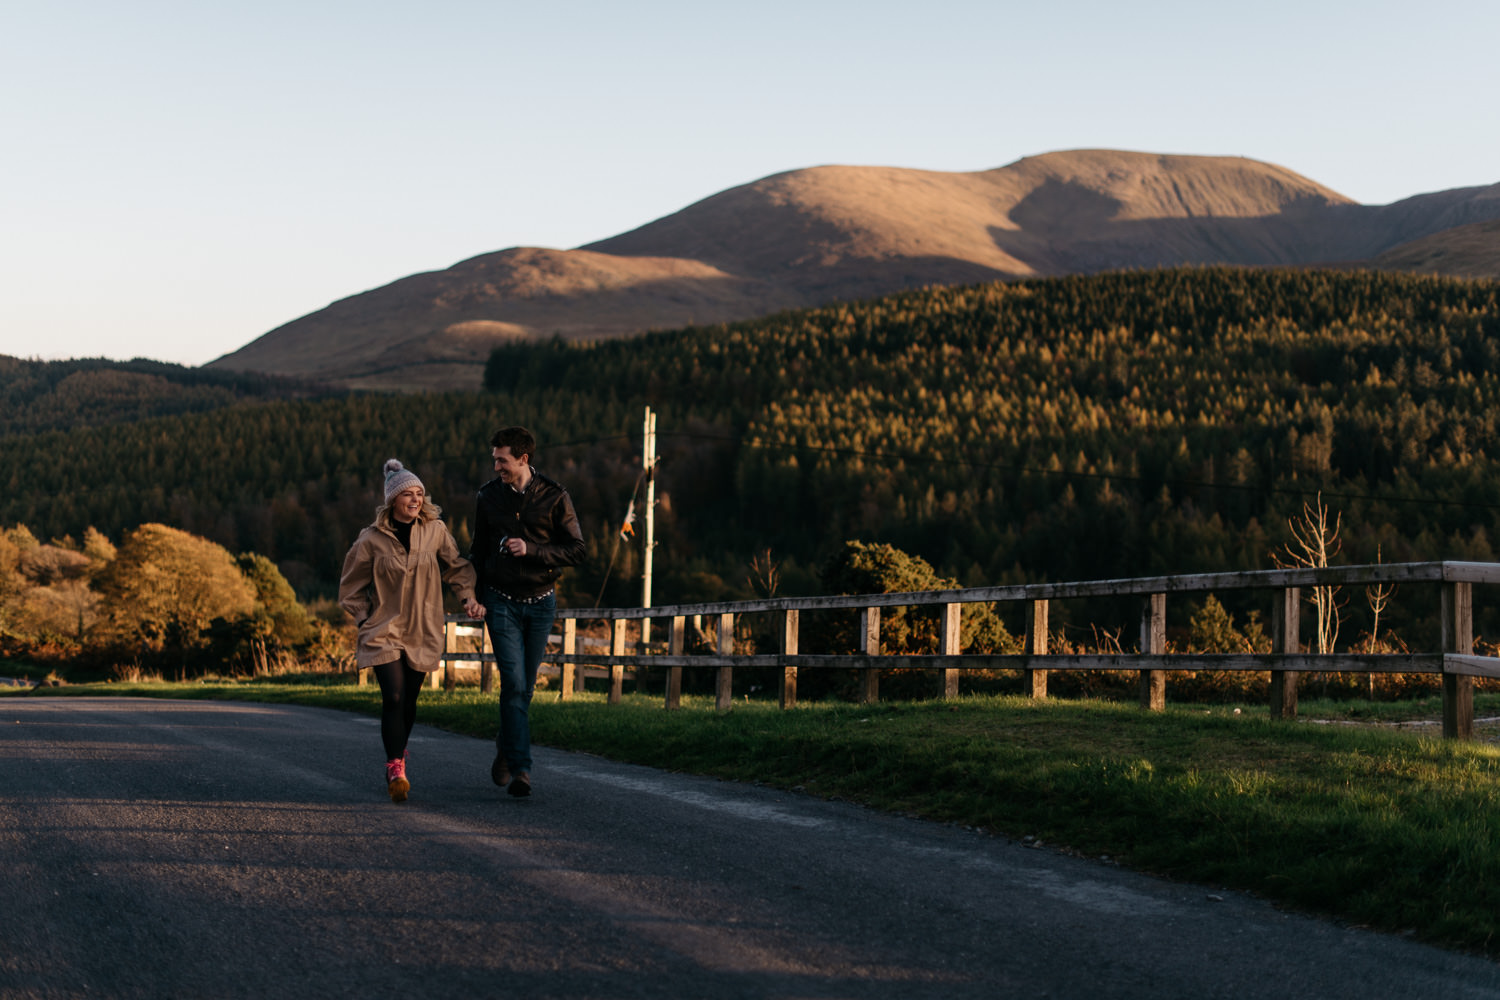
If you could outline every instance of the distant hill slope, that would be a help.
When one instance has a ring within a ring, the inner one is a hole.
[[[586,251],[516,248],[476,257],[439,272],[417,274],[338,302],[276,329],[238,351],[210,363],[209,367],[266,371],[313,377],[357,388],[477,388],[484,363],[493,347],[511,339],[560,335],[571,339],[610,336],[652,328],[675,327],[762,315],[787,304],[761,282],[728,274],[693,260],[620,257]]]
[[[1363,206],[1287,169],[1249,159],[1083,150],[1030,157],[991,171],[953,173],[877,167],[824,166],[778,174],[722,192],[628,233],[574,250],[515,248],[476,257],[444,270],[418,274],[343,300],[276,329],[210,366],[293,375],[358,387],[404,389],[475,387],[492,347],[519,338],[596,338],[761,316],[784,309],[871,297],[915,287],[1183,264],[1300,265],[1364,263],[1394,247],[1455,227],[1500,219],[1500,185],[1422,195],[1382,207]]]
[[[1381,269],[1471,278],[1500,278],[1500,219],[1454,227],[1395,247],[1375,257],[1371,263]]]
[[[332,393],[329,387],[252,373],[204,370],[148,360],[116,361],[101,359],[39,361],[0,355],[0,437],[93,426],[115,425],[151,418],[209,411],[248,401],[314,398]]]

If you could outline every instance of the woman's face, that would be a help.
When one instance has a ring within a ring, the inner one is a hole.
[[[419,515],[423,506],[425,495],[423,488],[419,486],[413,486],[404,490],[395,497],[392,502],[392,517],[404,523],[411,522]]]

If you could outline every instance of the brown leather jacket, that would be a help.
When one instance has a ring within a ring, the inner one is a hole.
[[[389,526],[377,523],[363,529],[345,558],[339,588],[339,603],[358,622],[357,666],[361,668],[396,661],[404,652],[410,665],[418,671],[436,671],[444,650],[444,614],[442,586],[445,582],[464,602],[474,598],[476,575],[471,563],[461,557],[447,525],[439,519],[418,519],[413,525],[408,553]]]

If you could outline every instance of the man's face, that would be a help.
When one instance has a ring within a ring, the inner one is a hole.
[[[529,469],[528,461],[530,456],[523,455],[519,457],[512,455],[509,445],[492,449],[494,464],[494,470],[501,481],[509,485],[518,485]]]
[[[420,514],[423,506],[425,495],[423,488],[419,486],[412,486],[404,490],[395,497],[392,502],[392,515],[402,522],[411,522]]]

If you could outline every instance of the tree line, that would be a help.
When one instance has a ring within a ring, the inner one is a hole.
[[[237,552],[264,553],[305,597],[330,594],[344,550],[378,505],[379,464],[394,455],[417,471],[466,543],[474,490],[490,476],[487,439],[498,425],[523,422],[539,432],[538,467],[570,487],[591,544],[587,563],[569,576],[563,599],[573,605],[638,601],[639,545],[618,533],[630,497],[638,494],[641,409],[659,412],[656,603],[750,596],[749,559],[770,548],[786,594],[818,591],[829,556],[850,538],[895,546],[966,586],[1267,567],[1306,498],[1319,494],[1343,515],[1347,562],[1492,558],[1500,480],[1492,455],[1500,379],[1500,284],[1359,272],[1181,268],[929,290],[727,324],[587,344],[553,341],[508,344],[492,354],[483,393],[276,399],[98,426],[0,436],[0,524],[25,524],[41,538],[80,537],[90,526],[114,540],[141,523],[167,523]],[[1426,616],[1392,607],[1385,620],[1397,630]]]
[[[97,358],[54,361],[24,360],[0,354],[0,436],[113,424],[147,418],[213,410],[240,402],[282,398],[302,398],[333,394],[333,389],[310,382],[255,373],[201,369],[143,359],[120,362]]]
[[[352,663],[352,642],[340,611],[325,607],[323,619],[310,614],[272,561],[253,552],[236,556],[212,542],[163,524],[146,524],[124,532],[118,546],[92,527],[78,540],[68,536],[43,543],[23,524],[0,531],[0,654],[64,664],[125,680],[145,675],[182,678],[203,674],[267,674],[308,667],[349,667]]]

